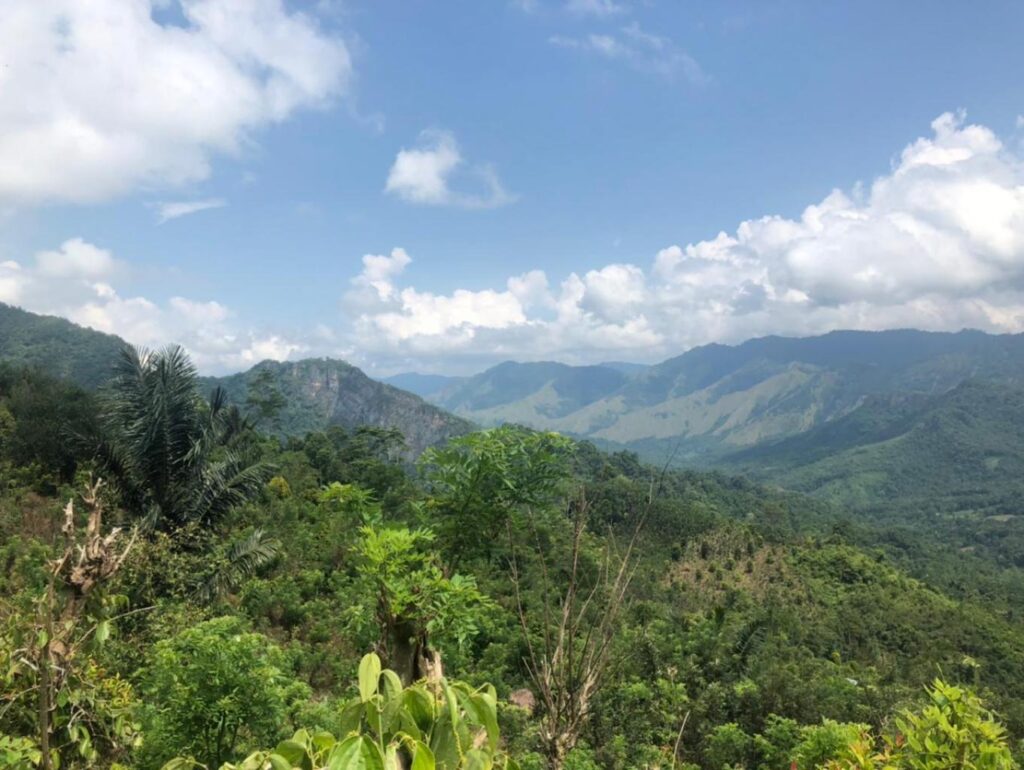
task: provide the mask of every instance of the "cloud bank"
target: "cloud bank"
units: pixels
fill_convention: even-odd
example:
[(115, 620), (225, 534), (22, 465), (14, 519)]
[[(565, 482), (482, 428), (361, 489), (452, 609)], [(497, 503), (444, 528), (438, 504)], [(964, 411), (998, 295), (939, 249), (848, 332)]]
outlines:
[(405, 274), (413, 259), (403, 248), (366, 256), (342, 293), (343, 317), (299, 337), (279, 332), (257, 333), (220, 302), (177, 297), (157, 302), (119, 289), (130, 276), (130, 266), (99, 246), (76, 237), (26, 260), (0, 262), (0, 301), (67, 318), (144, 345), (183, 342), (205, 371), (222, 372), (246, 367), (264, 358), (286, 359), (310, 355), (340, 355), (373, 371), (420, 370), (469, 371), (507, 359), (555, 359), (579, 363), (616, 359), (655, 361), (707, 342), (734, 342), (769, 334), (810, 335), (837, 329), (921, 328), (946, 331), (969, 327), (995, 332), (1024, 332), (1024, 157), (985, 126), (968, 124), (963, 115), (946, 113), (932, 123), (932, 133), (909, 144), (872, 184), (834, 191), (793, 218), (772, 215), (740, 222), (735, 229), (695, 243), (667, 245), (644, 261), (614, 263), (562, 276), (550, 276), (538, 265), (489, 288), (432, 292), (409, 283)]
[(344, 92), (353, 68), (346, 43), (323, 32), (311, 16), (286, 10), (282, 0), (50, 0), (11, 0), (5, 2), (0, 34), (0, 203), (91, 202), (106, 200), (140, 187), (161, 187), (200, 181), (208, 176), (213, 155), (238, 152), (255, 129), (287, 119), (297, 109), (315, 107)]
[(354, 335), (365, 359), (397, 367), (420, 360), (473, 364), (511, 358), (595, 361), (610, 357), (654, 360), (709, 341), (733, 342), (768, 334), (815, 334), (838, 328), (875, 329), (910, 327), (940, 330), (973, 327), (995, 332), (1024, 331), (1024, 160), (985, 126), (967, 124), (962, 114), (946, 113), (932, 122), (932, 134), (907, 145), (888, 172), (866, 187), (834, 191), (793, 219), (773, 215), (741, 222), (734, 231), (695, 243), (666, 246), (645, 264), (616, 263), (553, 280), (541, 269), (510, 277), (502, 288), (437, 294), (402, 284), (402, 274), (411, 257), (399, 248), (388, 255), (364, 256), (362, 273), (354, 279), (344, 302), (354, 318)]
[(204, 371), (221, 372), (246, 368), (267, 358), (282, 360), (302, 354), (310, 347), (279, 334), (263, 334), (242, 329), (228, 308), (216, 301), (198, 301), (178, 296), (171, 297), (165, 302), (156, 302), (141, 296), (123, 296), (114, 286), (130, 277), (131, 266), (115, 258), (110, 252), (80, 238), (72, 238), (52, 250), (40, 252), (24, 264), (11, 260), (0, 262), (0, 301), (36, 312), (64, 317), (81, 325), (121, 336), (133, 344), (155, 347), (173, 342), (184, 345)]

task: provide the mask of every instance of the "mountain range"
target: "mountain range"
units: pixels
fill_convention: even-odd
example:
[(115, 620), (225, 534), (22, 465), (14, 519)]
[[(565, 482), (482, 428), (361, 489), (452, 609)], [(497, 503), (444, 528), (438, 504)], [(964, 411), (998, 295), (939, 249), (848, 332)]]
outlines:
[(991, 335), (976, 331), (948, 333), (897, 330), (878, 332), (839, 331), (808, 338), (764, 337), (733, 346), (715, 344), (699, 347), (656, 365), (628, 372), (609, 366), (571, 366), (555, 363), (503, 363), (475, 376), (450, 382), (425, 396), (435, 404), (484, 426), (510, 421), (541, 429), (556, 430), (609, 446), (633, 449), (653, 460), (672, 459), (702, 465), (720, 464), (733, 453), (778, 442), (835, 421), (862, 407), (871, 397), (892, 394), (939, 395), (972, 378), (1011, 385), (1024, 383), (1024, 335)]
[[(244, 405), (252, 382), (268, 373), (285, 400), (276, 424), (282, 434), (299, 435), (333, 425), (393, 427), (405, 434), (410, 457), (472, 428), (511, 422), (565, 433), (610, 449), (629, 449), (659, 463), (719, 468), (832, 500), (851, 510), (920, 509), (924, 501), (941, 510), (984, 510), (997, 517), (1022, 507), (1014, 501), (1024, 496), (1024, 335), (991, 335), (976, 331), (949, 333), (896, 330), (879, 332), (840, 331), (809, 338), (764, 337), (733, 346), (707, 344), (653, 366), (617, 363), (577, 366), (554, 362), (505, 362), (470, 377), (403, 373), (380, 383), (346, 362), (330, 359), (262, 363), (236, 375), (203, 378), (204, 387), (222, 386), (233, 402)], [(102, 384), (124, 342), (120, 338), (0, 304), (0, 359), (40, 368), (91, 389)]]

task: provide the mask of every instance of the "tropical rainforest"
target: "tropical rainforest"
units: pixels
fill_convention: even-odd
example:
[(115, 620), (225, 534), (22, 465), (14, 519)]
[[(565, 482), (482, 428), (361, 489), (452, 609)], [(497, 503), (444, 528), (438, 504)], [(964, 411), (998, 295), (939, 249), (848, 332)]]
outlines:
[[(1017, 541), (985, 517), (943, 515), (929, 531), (916, 516), (949, 510), (959, 488), (924, 462), (954, 434), (969, 448), (976, 435), (1006, 422), (967, 419), (983, 406), (986, 416), (1013, 409), (1013, 396), (994, 385), (957, 387), (940, 400), (879, 399), (851, 425), (839, 421), (780, 447), (771, 461), (785, 469), (787, 484), (643, 459), (556, 433), (508, 424), (481, 430), (390, 388), (379, 403), (405, 420), (428, 423), (413, 439), (383, 419), (285, 426), (296, 398), (272, 366), (255, 370), (231, 388), (203, 379), (180, 347), (149, 351), (121, 346), (105, 371), (45, 365), (31, 332), (0, 370), (0, 768), (461, 768), (763, 770), (1015, 767), (1024, 752), (1024, 584)], [(915, 495), (886, 505), (893, 488), (872, 486), (878, 468), (899, 456)], [(829, 485), (839, 463), (862, 480)], [(994, 461), (983, 459), (963, 471), (982, 479)], [(864, 435), (891, 442), (864, 455)], [(764, 468), (752, 454), (734, 462)]]

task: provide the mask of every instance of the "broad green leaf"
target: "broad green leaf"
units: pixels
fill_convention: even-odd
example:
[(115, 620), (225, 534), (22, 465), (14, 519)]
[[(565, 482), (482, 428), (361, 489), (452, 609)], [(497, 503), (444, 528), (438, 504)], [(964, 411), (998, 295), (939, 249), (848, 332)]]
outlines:
[(444, 770), (455, 770), (459, 765), (461, 755), (459, 738), (447, 713), (438, 719), (431, 735), (430, 747), (438, 767)]
[(489, 753), (479, 749), (473, 749), (466, 754), (465, 760), (463, 766), (460, 770), (491, 770), (493, 764), (491, 756)]
[(161, 767), (161, 770), (191, 770), (197, 766), (197, 763), (191, 759), (181, 757), (177, 757), (170, 760)]
[(411, 770), (435, 770), (435, 760), (430, 747), (420, 741), (416, 742)]
[(342, 709), (339, 720), (342, 738), (358, 731), (362, 721), (364, 710), (362, 701), (358, 699), (354, 699), (346, 703)]
[(379, 658), (376, 654), (371, 652), (364, 656), (360, 662), (358, 676), (360, 696), (363, 702), (367, 702), (377, 693), (381, 671), (381, 662)]
[(382, 672), (382, 677), (384, 681), (383, 693), (386, 699), (399, 698), (403, 690), (400, 678), (394, 671), (387, 669)]
[(423, 732), (428, 732), (435, 719), (434, 698), (421, 686), (413, 686), (403, 691), (403, 701), (406, 709)]
[(330, 732), (320, 731), (313, 735), (311, 741), (314, 748), (317, 752), (325, 752), (333, 748), (337, 742), (336, 738)]
[(308, 756), (306, 748), (303, 744), (293, 739), (281, 741), (274, 750), (276, 754), (288, 762), (290, 766), (303, 767), (307, 770), (311, 770), (312, 764)]
[(442, 682), (443, 690), (448, 710), (449, 717), (453, 725), (457, 727), (459, 723), (460, 719), (459, 711), (455, 692), (447, 682)]
[(398, 714), (398, 730), (402, 733), (417, 741), (422, 739), (423, 733), (410, 712), (406, 709), (401, 709)]
[(273, 753), (267, 758), (272, 770), (292, 770), (294, 764), (278, 753)]
[(499, 738), (499, 725), (498, 727), (496, 704), (485, 694), (479, 694), (471, 697), (471, 701), (476, 707), (477, 714), (487, 732), (489, 749), (493, 752), (497, 750)]
[(336, 746), (332, 752), (326, 770), (385, 770), (384, 758), (376, 744), (366, 736), (352, 736)]

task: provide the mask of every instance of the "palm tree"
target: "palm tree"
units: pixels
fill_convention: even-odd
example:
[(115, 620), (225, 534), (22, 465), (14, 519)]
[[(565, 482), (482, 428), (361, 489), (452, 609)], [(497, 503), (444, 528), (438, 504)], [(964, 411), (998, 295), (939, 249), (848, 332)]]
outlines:
[(124, 508), (150, 526), (171, 530), (191, 522), (212, 525), (235, 507), (255, 498), (272, 474), (270, 465), (245, 458), (232, 449), (233, 440), (248, 427), (236, 408), (227, 406), (225, 393), (217, 387), (207, 403), (198, 394), (196, 369), (182, 348), (171, 346), (155, 352), (126, 346), (116, 366), (114, 376), (102, 399), (101, 432), (96, 455), (100, 468), (120, 493)]

